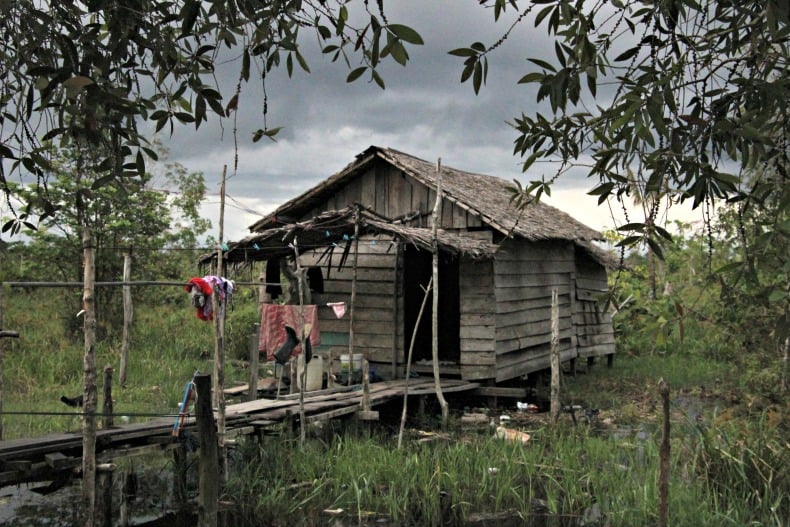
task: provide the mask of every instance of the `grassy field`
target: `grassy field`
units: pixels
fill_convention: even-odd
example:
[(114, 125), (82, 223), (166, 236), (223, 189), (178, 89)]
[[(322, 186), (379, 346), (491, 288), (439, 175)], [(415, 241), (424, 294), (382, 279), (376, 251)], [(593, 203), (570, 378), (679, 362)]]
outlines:
[[(325, 525), (328, 510), (342, 515), (347, 522), (363, 524), (385, 521), (392, 525), (463, 525), (487, 519), (501, 525), (530, 518), (530, 525), (654, 525), (657, 520), (657, 482), (660, 411), (657, 383), (660, 377), (670, 383), (672, 403), (670, 512), (671, 525), (784, 525), (790, 511), (788, 479), (783, 469), (788, 462), (788, 407), (751, 395), (743, 384), (739, 364), (677, 353), (639, 356), (618, 355), (611, 370), (598, 363), (590, 372), (563, 376), (563, 403), (599, 411), (590, 423), (580, 417), (576, 425), (566, 413), (555, 425), (543, 414), (519, 414), (512, 399), (500, 399), (498, 408), (483, 408), (485, 401), (453, 400), (450, 429), (438, 433), (435, 408), (429, 404), (427, 416), (410, 415), (405, 446), (398, 450), (394, 435), (395, 423), (382, 422), (370, 429), (352, 421), (331, 423), (311, 430), (304, 446), (291, 431), (242, 444), (233, 454), (233, 470), (223, 498), (236, 504), (239, 525)], [(68, 337), (69, 319), (76, 315), (53, 309), (52, 296), (40, 291), (22, 292), (6, 303), (5, 326), (20, 331), (21, 339), (6, 341), (3, 375), (5, 380), (3, 425), (6, 439), (79, 428), (79, 420), (71, 415), (28, 415), (24, 412), (69, 412), (58, 398), (82, 391), (82, 341)], [(214, 342), (212, 325), (196, 319), (184, 300), (179, 297), (136, 312), (128, 385), (113, 389), (116, 415), (167, 414), (176, 411), (185, 384), (196, 370), (211, 372)], [(226, 383), (245, 382), (248, 374), (243, 359), (255, 311), (239, 302), (228, 315)], [(525, 446), (495, 438), (490, 423), (470, 427), (460, 421), (464, 411), (485, 411), (496, 424), (503, 414), (511, 418), (499, 424), (530, 433), (531, 439)], [(108, 338), (97, 347), (97, 366), (119, 365), (119, 333), (106, 329)]]

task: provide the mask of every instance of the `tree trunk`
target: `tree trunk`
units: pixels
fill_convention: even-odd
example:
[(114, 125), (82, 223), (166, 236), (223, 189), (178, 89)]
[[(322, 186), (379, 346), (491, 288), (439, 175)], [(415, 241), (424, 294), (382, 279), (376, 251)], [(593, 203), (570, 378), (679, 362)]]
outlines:
[(131, 338), (131, 330), (133, 319), (133, 307), (131, 293), (131, 288), (128, 284), (131, 279), (131, 248), (124, 254), (123, 277), (124, 286), (122, 290), (123, 304), (123, 311), (124, 315), (121, 352), (119, 371), (119, 382), (121, 387), (125, 387), (127, 380), (127, 369)]
[(83, 377), (83, 416), (82, 420), (83, 444), (82, 476), (83, 484), (83, 508), (84, 520), (83, 524), (87, 527), (94, 527), (96, 523), (96, 461), (95, 457), (96, 433), (97, 388), (95, 358), (96, 322), (94, 280), (95, 282), (95, 258), (91, 228), (86, 226), (83, 233), (84, 274), (83, 282), (84, 350)]

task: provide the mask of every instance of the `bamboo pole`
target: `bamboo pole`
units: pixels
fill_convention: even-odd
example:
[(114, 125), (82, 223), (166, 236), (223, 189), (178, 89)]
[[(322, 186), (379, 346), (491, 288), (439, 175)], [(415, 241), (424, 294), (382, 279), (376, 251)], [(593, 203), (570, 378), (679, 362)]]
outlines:
[(95, 278), (95, 257), (92, 233), (90, 226), (85, 226), (82, 237), (84, 265), (83, 290), (84, 330), (83, 391), (83, 414), (82, 418), (83, 448), (82, 470), (83, 490), (83, 509), (84, 519), (83, 524), (87, 527), (92, 527), (96, 525), (96, 460), (95, 456), (96, 438), (96, 424), (97, 390), (95, 356), (96, 329), (95, 293), (93, 285)]
[(551, 349), (550, 356), (551, 378), (550, 411), (550, 415), (552, 422), (557, 423), (560, 413), (560, 365), (559, 342), (559, 317), (558, 290), (552, 288), (551, 311)]
[[(215, 342), (213, 402), (217, 412), (217, 432), (219, 437), (218, 452), (219, 457), (220, 481), (224, 483), (227, 477), (227, 454), (224, 442), (226, 430), (224, 386), (224, 323), (227, 298), (222, 301), (216, 285), (213, 285), (213, 295)], [(227, 165), (224, 165), (221, 178), (220, 200), (219, 233), (217, 255), (216, 276), (223, 277), (223, 259), (224, 213)]]
[(425, 294), (419, 311), (415, 325), (413, 329), (409, 348), (406, 363), (404, 390), (403, 405), (399, 432), (398, 437), (398, 450), (402, 445), (402, 439), (406, 421), (408, 393), (410, 374), (410, 369), (414, 346), (416, 339), (417, 331), (422, 318), (429, 294), (432, 288), (433, 278), (431, 278), (427, 286), (424, 290)]
[[(133, 307), (131, 293), (131, 287), (128, 285), (124, 285), (122, 293), (124, 318), (123, 323), (122, 341), (119, 372), (119, 382), (121, 387), (125, 387), (127, 380), (127, 369), (131, 338), (131, 330), (133, 319)], [(131, 273), (131, 247), (124, 253), (123, 276), (123, 282), (126, 284), (130, 283)]]
[(442, 393), (440, 377), (438, 333), (439, 287), (439, 273), (438, 266), (439, 252), (437, 232), (441, 214), (441, 158), (439, 158), (436, 165), (437, 181), (436, 201), (434, 205), (432, 217), (433, 222), (432, 231), (432, 273), (433, 291), (432, 314), (432, 358), (435, 389), (440, 406), (442, 415), (441, 422), (442, 429), (446, 431), (449, 417), (449, 406)]
[(300, 378), (299, 403), (300, 429), (300, 444), (304, 445), (306, 441), (306, 430), (304, 400), (304, 396), (306, 389), (307, 363), (305, 354), (306, 348), (306, 340), (310, 335), (305, 336), (305, 312), (304, 301), (305, 287), (304, 278), (299, 260), (298, 240), (295, 238), (293, 243), (297, 288), (297, 294), (299, 303), (301, 328), (294, 328), (299, 330), (299, 338), (301, 349), (301, 353), (297, 356), (296, 361), (297, 365), (296, 370)]
[(354, 256), (352, 268), (352, 275), (351, 294), (349, 310), (349, 333), (348, 356), (348, 374), (347, 385), (352, 385), (353, 369), (354, 337), (355, 307), (357, 289), (358, 261), (359, 222), (359, 208), (355, 206), (354, 215)]

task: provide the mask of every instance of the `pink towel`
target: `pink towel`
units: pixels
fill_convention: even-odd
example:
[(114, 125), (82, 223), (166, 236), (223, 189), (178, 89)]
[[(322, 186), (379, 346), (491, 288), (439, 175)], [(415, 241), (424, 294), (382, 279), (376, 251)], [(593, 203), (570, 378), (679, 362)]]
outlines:
[[(277, 350), (286, 340), (286, 334), (284, 326), (289, 326), (295, 329), (298, 337), (301, 337), (303, 325), (311, 325), (309, 337), (313, 349), (320, 344), (320, 333), (318, 323), (318, 311), (316, 305), (304, 305), (304, 324), (302, 324), (302, 308), (296, 305), (264, 304), (262, 314), (259, 342), (259, 352), (265, 352), (268, 361), (274, 360), (274, 354)], [(297, 345), (292, 355), (301, 354), (301, 345)]]

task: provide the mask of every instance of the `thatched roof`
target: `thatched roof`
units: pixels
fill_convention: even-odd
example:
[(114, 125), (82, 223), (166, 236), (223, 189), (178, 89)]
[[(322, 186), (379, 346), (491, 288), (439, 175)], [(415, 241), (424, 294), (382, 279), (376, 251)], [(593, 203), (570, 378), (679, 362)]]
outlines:
[[(355, 220), (359, 222), (359, 236), (371, 234), (384, 236), (428, 250), (432, 248), (431, 229), (408, 225), (409, 218), (393, 220), (382, 216), (356, 203), (339, 210), (330, 211), (299, 221), (306, 215), (324, 203), (354, 177), (369, 169), (372, 164), (383, 161), (397, 168), (428, 188), (436, 188), (436, 165), (393, 149), (373, 146), (357, 156), (355, 161), (336, 174), (282, 205), (250, 227), (253, 233), (239, 241), (229, 243), (223, 257), (230, 263), (264, 260), (294, 254), (294, 240), (300, 251), (324, 248), (331, 251), (338, 245), (347, 251), (354, 234)], [(530, 204), (521, 211), (510, 203), (509, 182), (501, 178), (466, 172), (442, 166), (442, 193), (444, 198), (473, 215), (502, 235), (535, 241), (546, 240), (571, 240), (602, 265), (611, 268), (615, 259), (590, 242), (602, 239), (601, 234), (577, 221), (562, 211), (540, 202)], [(439, 229), (437, 235), (439, 248), (445, 252), (473, 258), (492, 258), (498, 245), (463, 233), (458, 234)], [(214, 253), (200, 258), (203, 263), (216, 258)]]
[[(355, 231), (355, 221), (359, 223), (359, 236), (368, 235), (379, 235), (412, 245), (421, 249), (432, 250), (432, 236), (431, 229), (413, 227), (386, 219), (363, 207), (357, 205), (338, 210), (325, 212), (305, 221), (291, 223), (250, 235), (237, 242), (230, 242), (224, 256), (227, 262), (234, 263), (293, 255), (295, 250), (303, 251), (325, 248), (331, 250), (339, 246), (341, 251), (346, 251), (352, 244)], [(441, 250), (446, 253), (460, 255), (474, 259), (492, 257), (496, 249), (495, 245), (487, 241), (437, 229), (437, 242)], [(204, 261), (214, 259), (216, 254), (207, 254), (200, 260)]]
[[(559, 240), (586, 241), (603, 239), (600, 233), (586, 226), (560, 210), (541, 202), (533, 203), (520, 211), (510, 202), (509, 181), (496, 177), (462, 171), (442, 165), (442, 191), (444, 198), (465, 210), (504, 235), (511, 235), (532, 241), (543, 240)], [(390, 148), (371, 146), (341, 171), (295, 198), (285, 203), (250, 227), (250, 231), (257, 232), (281, 223), (283, 218), (297, 219), (325, 201), (351, 179), (379, 160), (389, 163), (429, 188), (436, 188), (436, 164)]]

